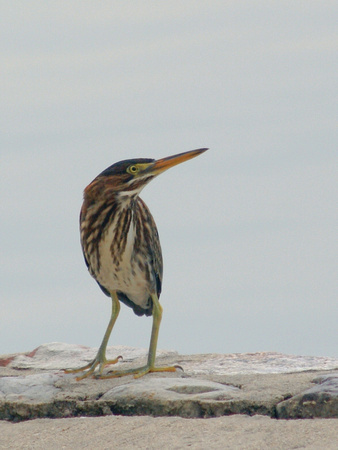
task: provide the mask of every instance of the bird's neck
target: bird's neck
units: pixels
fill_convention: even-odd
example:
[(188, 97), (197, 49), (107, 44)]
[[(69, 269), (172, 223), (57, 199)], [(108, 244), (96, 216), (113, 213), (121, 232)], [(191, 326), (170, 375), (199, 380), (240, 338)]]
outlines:
[(120, 206), (128, 206), (136, 200), (143, 186), (138, 186), (131, 190), (126, 189), (124, 190), (120, 188), (118, 189), (112, 183), (111, 185), (104, 181), (100, 179), (95, 179), (92, 183), (87, 186), (84, 191), (84, 202), (88, 207), (97, 204), (107, 203), (107, 205), (111, 205), (115, 203)]

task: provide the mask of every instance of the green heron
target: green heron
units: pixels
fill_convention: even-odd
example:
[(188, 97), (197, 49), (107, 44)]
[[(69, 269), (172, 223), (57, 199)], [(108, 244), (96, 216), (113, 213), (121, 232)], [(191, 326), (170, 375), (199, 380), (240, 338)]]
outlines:
[[(112, 298), (112, 311), (110, 320), (103, 339), (96, 356), (88, 365), (77, 369), (66, 370), (67, 373), (84, 372), (77, 380), (93, 375), (98, 365), (97, 378), (111, 378), (132, 374), (136, 377), (140, 377), (150, 372), (175, 371), (177, 367), (155, 367), (155, 360), (159, 329), (162, 316), (162, 308), (159, 302), (161, 290), (163, 266), (160, 242), (156, 224), (148, 208), (139, 196), (142, 189), (157, 175), (174, 166), (199, 155), (208, 149), (203, 148), (186, 152), (158, 160), (150, 159), (133, 159), (117, 162), (98, 175), (84, 190), (84, 199), (80, 215), (81, 243), (86, 264), (91, 275), (97, 282), (104, 293)], [(152, 330), (147, 362), (143, 367), (121, 371), (114, 371), (106, 375), (102, 373), (105, 366), (117, 363), (120, 356), (113, 360), (106, 360), (106, 349), (110, 335), (120, 310), (120, 301), (132, 308), (136, 315), (153, 316)]]

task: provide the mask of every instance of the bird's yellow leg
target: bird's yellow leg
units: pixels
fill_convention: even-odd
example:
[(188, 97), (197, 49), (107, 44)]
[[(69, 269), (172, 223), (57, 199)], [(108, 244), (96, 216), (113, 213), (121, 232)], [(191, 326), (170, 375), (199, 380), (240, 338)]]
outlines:
[(114, 371), (106, 375), (102, 375), (97, 377), (103, 379), (120, 377), (133, 374), (135, 378), (139, 378), (150, 372), (176, 372), (177, 367), (173, 366), (161, 367), (155, 367), (155, 363), (157, 344), (159, 332), (160, 325), (162, 317), (162, 313), (163, 309), (159, 302), (157, 294), (152, 294), (153, 306), (153, 320), (151, 337), (149, 350), (147, 364), (144, 366), (138, 368), (125, 370), (126, 371)]
[(123, 356), (119, 356), (112, 360), (106, 360), (106, 350), (110, 335), (119, 314), (120, 308), (120, 303), (117, 296), (116, 292), (113, 292), (112, 296), (112, 311), (110, 320), (103, 339), (96, 356), (93, 361), (86, 365), (77, 369), (66, 369), (65, 372), (68, 373), (74, 373), (85, 372), (80, 376), (75, 379), (80, 380), (88, 377), (93, 374), (97, 366), (99, 366), (98, 372), (101, 376), (104, 367), (108, 365), (117, 363)]

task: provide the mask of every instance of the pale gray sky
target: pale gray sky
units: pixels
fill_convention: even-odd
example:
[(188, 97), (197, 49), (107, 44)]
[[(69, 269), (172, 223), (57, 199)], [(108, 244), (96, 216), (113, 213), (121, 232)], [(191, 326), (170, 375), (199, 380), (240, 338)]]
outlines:
[[(208, 152), (157, 177), (142, 193), (158, 225), (164, 257), (163, 318), (158, 346), (184, 353), (279, 351), (287, 353), (338, 356), (336, 163), (337, 159), (337, 26), (338, 4), (334, 1), (135, 1), (67, 2), (37, 1), (23, 2), (15, 1), (0, 3), (1, 71), (1, 157), (0, 353), (30, 350), (45, 342), (60, 341), (98, 347), (110, 316), (110, 303), (87, 272), (79, 245), (78, 216), (84, 187), (107, 166), (122, 159), (137, 157), (158, 158), (200, 147), (210, 147)], [(134, 317), (132, 310), (124, 306), (109, 343), (148, 347), (152, 319)]]

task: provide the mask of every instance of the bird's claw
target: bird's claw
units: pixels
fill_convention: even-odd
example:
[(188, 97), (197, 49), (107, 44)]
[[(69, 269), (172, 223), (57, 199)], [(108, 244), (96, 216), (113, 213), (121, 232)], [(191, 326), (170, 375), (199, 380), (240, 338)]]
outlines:
[[(79, 381), (85, 378), (92, 376), (92, 378), (101, 377), (103, 371), (105, 367), (109, 365), (116, 364), (119, 360), (123, 360), (123, 358), (120, 354), (119, 356), (112, 360), (108, 360), (104, 357), (96, 356), (93, 361), (85, 366), (75, 369), (65, 369), (64, 372), (68, 374), (73, 373), (85, 372), (80, 376), (76, 377), (76, 381)], [(98, 371), (98, 377), (94, 373), (97, 366), (99, 366)]]
[(106, 375), (101, 375), (99, 374), (93, 377), (101, 379), (117, 378), (129, 375), (134, 375), (134, 378), (139, 378), (149, 373), (160, 372), (175, 372), (177, 368), (183, 369), (179, 366), (174, 366), (156, 367), (147, 365), (145, 366), (133, 369), (129, 369), (124, 371), (114, 371), (110, 372)]

